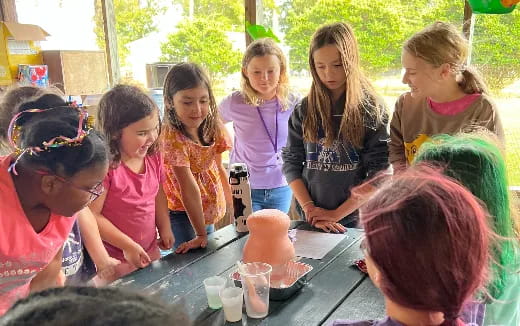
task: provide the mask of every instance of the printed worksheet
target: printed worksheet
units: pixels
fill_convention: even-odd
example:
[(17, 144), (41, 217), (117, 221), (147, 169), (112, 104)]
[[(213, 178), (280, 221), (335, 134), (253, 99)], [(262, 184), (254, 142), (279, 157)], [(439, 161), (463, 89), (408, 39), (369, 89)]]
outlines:
[(348, 235), (344, 234), (336, 234), (301, 230), (297, 230), (296, 235), (296, 239), (294, 242), (295, 251), (297, 256), (314, 259), (321, 259)]

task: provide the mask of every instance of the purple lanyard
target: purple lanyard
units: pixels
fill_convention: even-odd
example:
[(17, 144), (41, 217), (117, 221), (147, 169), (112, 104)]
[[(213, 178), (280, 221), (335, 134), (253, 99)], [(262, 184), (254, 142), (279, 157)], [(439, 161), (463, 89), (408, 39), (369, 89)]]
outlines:
[(273, 140), (262, 115), (258, 106), (256, 108), (265, 130), (273, 147), (275, 154), (277, 153), (277, 148), (278, 124), (278, 118), (279, 104), (277, 100), (276, 104), (275, 119), (275, 135), (274, 140)]

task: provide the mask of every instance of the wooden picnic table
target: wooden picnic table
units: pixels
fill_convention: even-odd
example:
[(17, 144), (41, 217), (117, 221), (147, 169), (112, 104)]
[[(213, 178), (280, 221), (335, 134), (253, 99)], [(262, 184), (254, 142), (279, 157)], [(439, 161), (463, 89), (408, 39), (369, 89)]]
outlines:
[[(182, 255), (171, 254), (145, 268), (134, 272), (114, 282), (112, 286), (128, 287), (139, 291), (158, 295), (167, 303), (181, 304), (195, 325), (322, 325), (336, 319), (360, 320), (369, 319), (380, 319), (384, 317), (384, 305), (383, 298), (367, 276), (351, 265), (354, 261), (363, 257), (359, 246), (363, 232), (357, 229), (348, 229), (346, 237), (321, 260), (302, 258), (302, 262), (312, 265), (313, 269), (307, 276), (307, 284), (286, 301), (270, 301), (268, 316), (262, 319), (252, 319), (247, 317), (244, 310), (242, 322), (232, 323), (226, 322), (223, 311), (210, 309), (207, 303), (203, 282), (205, 278), (215, 275), (229, 276), (236, 268), (236, 261), (241, 259), (243, 247), (248, 235), (242, 236), (235, 232), (234, 226), (229, 225), (210, 235), (207, 248), (194, 250)], [(294, 221), (291, 226), (305, 230), (316, 230), (306, 223)]]

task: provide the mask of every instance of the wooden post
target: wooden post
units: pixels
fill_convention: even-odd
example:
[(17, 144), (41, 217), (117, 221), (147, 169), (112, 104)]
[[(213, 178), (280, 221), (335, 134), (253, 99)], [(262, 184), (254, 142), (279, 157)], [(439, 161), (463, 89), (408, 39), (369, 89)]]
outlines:
[(469, 44), (468, 55), (467, 59), (466, 64), (469, 65), (471, 64), (472, 50), (473, 36), (474, 34), (475, 16), (467, 0), (465, 0), (464, 12), (463, 31), (464, 36), (468, 39)]
[(16, 5), (15, 0), (1, 0), (0, 3), (0, 21), (13, 22), (18, 22), (16, 9)]
[(118, 83), (120, 79), (119, 60), (118, 58), (117, 41), (113, 0), (101, 0), (102, 5), (103, 19), (105, 39), (105, 48), (107, 59), (107, 65), (108, 69), (109, 81), (111, 87)]
[[(244, 0), (245, 12), (245, 21), (247, 21), (252, 25), (256, 25), (256, 0)], [(247, 46), (253, 41), (245, 29), (245, 22), (244, 23), (244, 29), (246, 40), (246, 46)]]

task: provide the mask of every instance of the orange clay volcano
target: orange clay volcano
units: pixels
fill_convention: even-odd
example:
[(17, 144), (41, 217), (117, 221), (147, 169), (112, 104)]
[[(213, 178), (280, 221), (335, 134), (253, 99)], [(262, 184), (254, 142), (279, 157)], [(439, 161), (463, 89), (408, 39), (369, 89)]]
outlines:
[(243, 263), (256, 262), (261, 262), (270, 264), (273, 268), (271, 276), (271, 279), (275, 280), (283, 277), (285, 273), (288, 262), (294, 259), (295, 255), (294, 247), (288, 236), (288, 232), (290, 221), (288, 215), (279, 210), (273, 209), (263, 209), (252, 214), (246, 219), (249, 232), (249, 237), (243, 249)]

